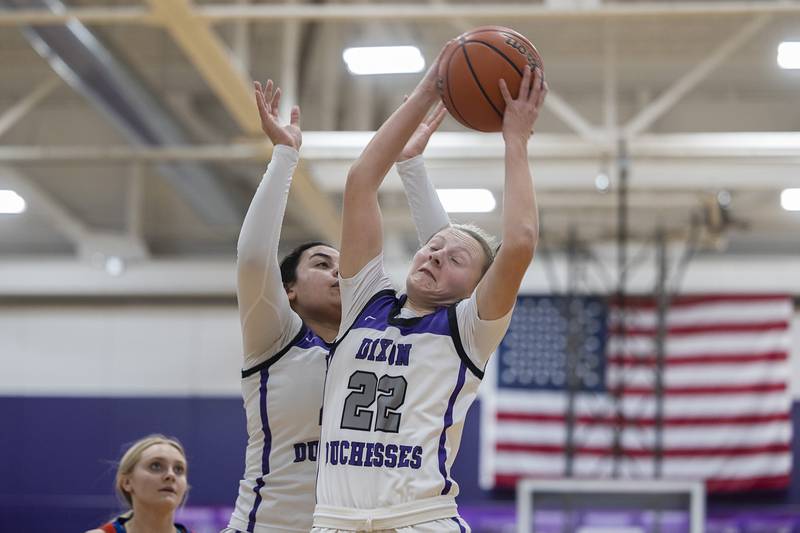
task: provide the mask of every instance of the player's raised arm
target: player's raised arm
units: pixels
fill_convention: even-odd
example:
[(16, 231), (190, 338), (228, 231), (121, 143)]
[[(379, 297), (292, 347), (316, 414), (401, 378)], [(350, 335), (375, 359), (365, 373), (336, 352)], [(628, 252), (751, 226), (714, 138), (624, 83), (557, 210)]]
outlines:
[(243, 339), (245, 358), (262, 354), (282, 335), (292, 315), (286, 293), (283, 286), (277, 256), (280, 233), (293, 172), (299, 159), (299, 151), (302, 141), (302, 134), (299, 126), (300, 112), (298, 107), (293, 108), (289, 124), (281, 125), (278, 118), (280, 91), (270, 79), (263, 88), (259, 82), (254, 82), (254, 92), (263, 130), (274, 145), (272, 158), (249, 207), (241, 229), (237, 245), (237, 291)]
[(547, 92), (547, 86), (540, 67), (533, 72), (526, 66), (517, 99), (512, 98), (504, 81), (500, 79), (500, 87), (506, 106), (503, 122), (503, 136), (505, 144), (505, 179), (502, 223), (503, 227), (502, 244), (492, 265), (478, 286), (477, 295), (478, 313), (482, 320), (493, 320), (506, 315), (513, 307), (523, 276), (532, 259), (538, 241), (539, 221), (532, 175), (529, 166), (527, 145)]
[(396, 168), (401, 179), (409, 204), (410, 211), (415, 225), (420, 245), (424, 245), (434, 234), (450, 225), (450, 220), (428, 176), (423, 159), (423, 153), (432, 135), (437, 129), (447, 115), (447, 111), (442, 103), (439, 103), (419, 126), (411, 137), (402, 151), (396, 164)]
[(382, 224), (378, 200), (378, 190), (386, 174), (397, 159), (406, 144), (438, 98), (436, 83), (440, 53), (426, 74), (406, 101), (381, 126), (349, 171), (344, 193), (342, 242), (340, 262), (340, 275), (347, 279), (359, 272), (364, 265), (382, 252)]

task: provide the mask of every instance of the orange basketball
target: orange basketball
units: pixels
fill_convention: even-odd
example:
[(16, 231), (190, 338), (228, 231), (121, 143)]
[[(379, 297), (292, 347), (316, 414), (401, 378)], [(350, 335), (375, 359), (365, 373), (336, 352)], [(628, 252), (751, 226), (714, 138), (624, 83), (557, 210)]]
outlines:
[(513, 98), (517, 98), (524, 66), (543, 68), (541, 56), (529, 40), (514, 30), (499, 26), (481, 26), (461, 35), (446, 49), (439, 66), (439, 87), (442, 100), (452, 116), (465, 126), (483, 132), (501, 132), (505, 103), (499, 87), (499, 80), (504, 79)]

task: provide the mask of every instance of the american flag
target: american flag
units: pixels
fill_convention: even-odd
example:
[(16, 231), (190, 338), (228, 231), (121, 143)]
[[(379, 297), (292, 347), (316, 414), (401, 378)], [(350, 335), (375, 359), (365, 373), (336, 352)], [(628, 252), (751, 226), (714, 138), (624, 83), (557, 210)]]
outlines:
[[(704, 479), (709, 491), (736, 491), (787, 487), (791, 468), (791, 403), (788, 385), (792, 299), (784, 295), (706, 295), (674, 298), (666, 315), (663, 371), (660, 383), (656, 376), (657, 305), (641, 298), (627, 303), (622, 313), (607, 299), (592, 296), (568, 297), (519, 296), (508, 333), (497, 352), (495, 390), (483, 395), (482, 478), (494, 487), (513, 487), (519, 478), (627, 478)], [(574, 372), (568, 372), (567, 353), (572, 354)]]

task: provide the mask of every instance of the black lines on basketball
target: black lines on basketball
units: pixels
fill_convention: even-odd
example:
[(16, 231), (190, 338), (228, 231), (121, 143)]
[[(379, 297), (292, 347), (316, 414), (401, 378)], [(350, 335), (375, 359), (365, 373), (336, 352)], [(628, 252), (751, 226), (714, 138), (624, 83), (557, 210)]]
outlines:
[(517, 73), (521, 78), (524, 72), (514, 63), (512, 59), (508, 57), (505, 53), (496, 47), (491, 44), (484, 41), (476, 40), (470, 40), (471, 43), (481, 44), (490, 48), (503, 58)]
[(503, 112), (495, 106), (491, 99), (484, 88), (473, 67), (466, 49), (466, 45), (462, 45), (462, 49), (464, 57), (473, 79), (483, 95), (485, 99), (494, 110), (501, 119), (502, 121)]
[[(467, 121), (465, 117), (463, 117), (455, 104), (454, 98), (452, 94), (452, 85), (449, 80), (450, 78), (450, 69), (448, 64), (445, 75), (445, 84), (447, 91), (448, 97), (453, 106), (448, 110), (453, 114), (457, 115), (455, 118), (463, 124), (467, 124)], [(463, 44), (459, 46), (463, 48)], [(463, 39), (459, 40), (463, 42)]]

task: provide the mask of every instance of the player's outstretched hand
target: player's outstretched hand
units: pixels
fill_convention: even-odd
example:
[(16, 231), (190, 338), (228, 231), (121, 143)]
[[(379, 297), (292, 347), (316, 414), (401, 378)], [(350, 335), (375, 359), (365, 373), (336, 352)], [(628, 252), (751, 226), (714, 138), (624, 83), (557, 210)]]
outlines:
[(526, 142), (534, 130), (534, 125), (538, 117), (548, 91), (548, 85), (544, 80), (542, 70), (537, 67), (533, 73), (526, 64), (517, 99), (512, 98), (504, 79), (499, 79), (499, 86), (506, 105), (503, 121), (503, 136), (505, 141), (521, 139)]
[(254, 81), (255, 96), (261, 122), (262, 129), (274, 145), (287, 145), (299, 151), (302, 141), (302, 133), (300, 127), (300, 109), (297, 105), (292, 107), (289, 124), (281, 126), (278, 111), (281, 94), (280, 88), (275, 88), (272, 80), (268, 80), (263, 88), (260, 82)]
[(417, 86), (414, 92), (421, 92), (431, 98), (437, 98), (439, 93), (438, 85), (439, 83), (439, 65), (443, 57), (453, 42), (452, 39), (445, 44), (431, 64), (428, 70)]
[(441, 101), (428, 115), (424, 121), (418, 126), (414, 133), (405, 146), (397, 161), (404, 161), (422, 154), (424, 151), (432, 135), (438, 128), (448, 112)]

